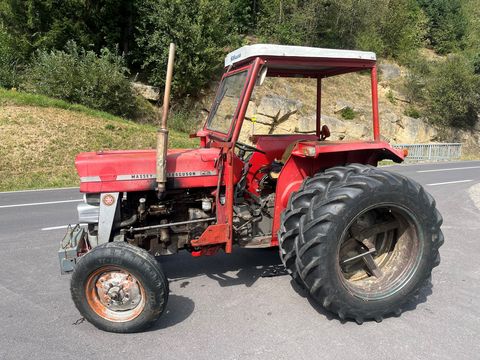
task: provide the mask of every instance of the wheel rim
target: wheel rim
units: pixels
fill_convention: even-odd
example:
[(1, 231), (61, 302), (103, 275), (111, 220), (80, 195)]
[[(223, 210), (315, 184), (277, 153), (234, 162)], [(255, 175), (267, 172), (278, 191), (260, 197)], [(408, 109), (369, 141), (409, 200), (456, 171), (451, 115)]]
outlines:
[(354, 218), (344, 232), (338, 248), (338, 267), (340, 278), (344, 286), (354, 295), (365, 300), (377, 300), (391, 296), (404, 287), (415, 273), (419, 265), (422, 253), (421, 241), (423, 240), (418, 222), (410, 211), (400, 206), (392, 204), (381, 204), (367, 209)]
[(130, 273), (116, 266), (106, 266), (98, 269), (89, 275), (86, 284), (86, 296), (88, 304), (97, 315), (107, 320), (114, 322), (123, 322), (130, 321), (138, 317), (145, 307), (145, 292), (141, 283)]

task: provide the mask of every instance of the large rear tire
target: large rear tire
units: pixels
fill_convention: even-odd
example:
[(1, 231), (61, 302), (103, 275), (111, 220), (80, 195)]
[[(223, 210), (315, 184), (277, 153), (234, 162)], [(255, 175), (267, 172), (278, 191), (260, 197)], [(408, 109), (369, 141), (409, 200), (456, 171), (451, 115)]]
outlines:
[[(302, 189), (293, 198), (309, 198), (304, 207), (298, 206), (297, 211), (302, 214), (298, 219), (298, 233), (294, 242), (295, 271), (305, 285), (313, 299), (328, 310), (335, 313), (342, 319), (354, 319), (359, 323), (372, 319), (379, 321), (392, 313), (398, 315), (405, 309), (406, 304), (419, 295), (421, 289), (429, 283), (432, 269), (440, 263), (439, 248), (443, 242), (443, 235), (440, 228), (443, 219), (436, 209), (434, 199), (417, 183), (403, 176), (369, 166), (355, 164), (342, 167), (332, 168), (307, 180)], [(315, 183), (324, 185), (313, 191), (310, 187)]]
[(331, 186), (342, 182), (347, 175), (355, 169), (347, 167), (337, 167), (327, 170), (326, 172), (305, 180), (298, 191), (292, 193), (287, 206), (281, 216), (281, 227), (278, 235), (280, 255), (283, 264), (296, 283), (302, 287), (306, 286), (297, 271), (295, 242), (299, 232), (300, 218), (307, 212), (314, 197), (323, 196)]
[(152, 255), (142, 249), (126, 243), (118, 242), (113, 242), (98, 246), (80, 258), (74, 270), (71, 280), (71, 293), (73, 301), (82, 316), (99, 329), (111, 332), (122, 333), (128, 333), (141, 331), (153, 325), (164, 311), (168, 300), (168, 282), (159, 264)]

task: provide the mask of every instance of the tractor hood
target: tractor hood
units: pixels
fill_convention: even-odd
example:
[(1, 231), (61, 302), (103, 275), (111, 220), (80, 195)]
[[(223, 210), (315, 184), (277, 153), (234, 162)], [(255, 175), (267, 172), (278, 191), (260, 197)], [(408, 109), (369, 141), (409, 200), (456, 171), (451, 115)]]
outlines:
[[(156, 150), (130, 150), (128, 151), (106, 151), (81, 153), (76, 157), (75, 164), (81, 181), (80, 191), (85, 193), (137, 191), (154, 190), (156, 185)], [(221, 150), (217, 148), (202, 148), (200, 149), (177, 149), (169, 150), (167, 156), (167, 188), (213, 187), (217, 185), (217, 174), (216, 163)]]

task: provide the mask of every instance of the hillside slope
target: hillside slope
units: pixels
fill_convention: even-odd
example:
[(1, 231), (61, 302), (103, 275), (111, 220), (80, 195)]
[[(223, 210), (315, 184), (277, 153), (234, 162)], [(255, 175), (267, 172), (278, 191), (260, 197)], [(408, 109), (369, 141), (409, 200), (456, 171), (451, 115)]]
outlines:
[[(25, 94), (1, 90), (0, 95), (0, 191), (66, 186), (78, 186), (78, 180), (74, 165), (74, 158), (78, 152), (117, 149), (135, 149), (154, 148), (156, 139), (156, 130), (154, 126), (137, 124), (107, 114), (76, 106), (73, 110), (62, 109), (57, 107), (69, 107), (68, 103), (37, 96), (32, 99), (25, 99)], [(196, 143), (189, 139), (187, 134), (170, 131), (170, 147), (194, 147)], [(25, 105), (29, 103), (37, 106)]]

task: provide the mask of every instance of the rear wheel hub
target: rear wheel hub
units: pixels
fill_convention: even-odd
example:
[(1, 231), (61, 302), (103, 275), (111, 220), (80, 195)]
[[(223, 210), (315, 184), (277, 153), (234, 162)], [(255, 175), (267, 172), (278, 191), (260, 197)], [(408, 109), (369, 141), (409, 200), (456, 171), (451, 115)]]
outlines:
[(418, 227), (413, 217), (406, 209), (393, 206), (373, 208), (358, 216), (351, 224), (344, 236), (339, 249), (339, 265), (342, 282), (355, 296), (366, 299), (380, 299), (391, 295), (399, 290), (409, 279), (416, 270), (420, 256), (419, 235)]

